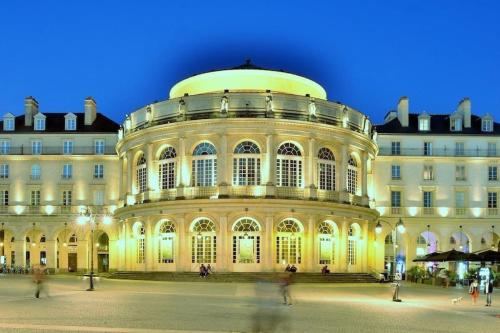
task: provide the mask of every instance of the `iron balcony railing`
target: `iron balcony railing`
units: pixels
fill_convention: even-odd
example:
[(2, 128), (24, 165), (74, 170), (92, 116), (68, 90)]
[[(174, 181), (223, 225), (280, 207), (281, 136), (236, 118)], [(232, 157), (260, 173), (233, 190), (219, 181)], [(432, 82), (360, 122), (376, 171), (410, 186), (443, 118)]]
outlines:
[(379, 147), (379, 156), (439, 156), (452, 157), (456, 156), (461, 157), (495, 157), (499, 156), (495, 150), (483, 149), (478, 148), (474, 149), (467, 149), (443, 148), (433, 148), (431, 152), (423, 148), (402, 148), (398, 150), (395, 150), (390, 147)]
[(65, 152), (62, 146), (45, 146), (40, 149), (33, 150), (31, 146), (27, 146), (21, 145), (22, 146), (1, 147), (4, 149), (0, 149), (0, 155), (115, 155), (116, 153), (115, 146), (106, 146), (101, 148), (97, 148), (93, 146), (74, 146), (71, 152)]

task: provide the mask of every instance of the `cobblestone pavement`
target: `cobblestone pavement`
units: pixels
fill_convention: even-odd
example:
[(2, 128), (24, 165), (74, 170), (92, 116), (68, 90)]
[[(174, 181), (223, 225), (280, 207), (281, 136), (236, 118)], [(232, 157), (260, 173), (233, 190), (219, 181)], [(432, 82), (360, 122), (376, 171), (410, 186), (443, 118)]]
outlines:
[[(200, 283), (100, 280), (93, 292), (85, 291), (86, 284), (76, 277), (60, 276), (52, 277), (47, 284), (49, 297), (44, 294), (38, 299), (33, 298), (34, 288), (29, 277), (0, 276), (0, 332), (117, 332), (134, 333), (153, 332), (246, 332), (259, 331), (256, 327), (260, 325), (262, 331), (291, 332), (479, 332), (500, 332), (500, 294), (500, 290), (495, 291), (492, 307), (484, 307), (485, 298), (482, 294), (477, 305), (472, 306), (466, 289), (454, 288), (445, 289), (421, 285), (403, 285), (401, 292), (402, 303), (391, 302), (391, 289), (390, 285), (368, 284), (333, 285), (323, 284), (310, 284), (292, 285), (293, 306), (283, 305), (279, 293), (279, 286), (265, 283), (261, 284)], [(451, 300), (460, 296), (464, 298), (459, 304), (452, 304)]]

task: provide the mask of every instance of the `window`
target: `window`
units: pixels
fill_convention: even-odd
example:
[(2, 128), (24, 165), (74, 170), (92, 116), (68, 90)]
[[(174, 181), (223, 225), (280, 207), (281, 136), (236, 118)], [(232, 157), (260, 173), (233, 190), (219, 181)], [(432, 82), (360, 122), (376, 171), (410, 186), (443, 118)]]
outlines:
[(136, 259), (138, 264), (144, 264), (145, 262), (145, 229), (143, 224), (140, 224), (136, 231), (137, 249)]
[(358, 190), (358, 175), (359, 171), (358, 169), (357, 162), (352, 155), (348, 161), (347, 170), (347, 192), (353, 194), (357, 194)]
[(3, 126), (4, 131), (14, 131), (15, 129), (15, 125), (14, 118), (10, 117), (5, 117), (4, 120), (4, 128)]
[(335, 190), (335, 158), (331, 150), (327, 148), (320, 148), (318, 155), (318, 179), (319, 189), (332, 191)]
[(348, 265), (356, 265), (356, 259), (357, 255), (356, 251), (357, 245), (357, 238), (358, 238), (355, 231), (352, 226), (351, 226), (348, 231), (348, 246), (347, 251), (348, 261)]
[(429, 131), (430, 129), (430, 118), (428, 117), (419, 117), (419, 131)]
[(232, 259), (233, 263), (245, 264), (254, 263), (260, 263), (260, 236), (257, 234), (260, 230), (260, 226), (256, 220), (249, 218), (240, 218), (234, 225), (232, 229), (233, 233), (232, 254)]
[(429, 181), (434, 180), (434, 176), (433, 167), (432, 165), (424, 165), (424, 169), (423, 178), (424, 180)]
[(41, 177), (41, 169), (40, 165), (36, 164), (35, 164), (31, 166), (31, 174), (30, 176), (31, 180), (39, 180)]
[(159, 175), (160, 185), (161, 189), (171, 189), (176, 187), (176, 157), (177, 157), (175, 149), (172, 147), (166, 147), (160, 155), (159, 166)]
[(97, 139), (99, 140), (95, 140), (94, 144), (94, 148), (95, 154), (99, 155), (103, 155), (105, 152), (105, 140), (101, 139)]
[(491, 209), (496, 209), (497, 207), (497, 193), (495, 192), (488, 192), (488, 208)]
[(44, 131), (45, 129), (45, 118), (39, 117), (35, 117), (35, 130), (38, 131)]
[[(302, 230), (300, 225), (295, 221), (291, 219), (285, 219), (278, 225), (277, 229), (278, 235), (276, 238), (276, 263), (281, 264), (300, 264), (302, 260), (301, 255), (302, 244), (300, 234)], [(299, 233), (299, 235), (295, 234)]]
[(325, 265), (334, 264), (335, 262), (335, 256), (336, 238), (335, 231), (330, 221), (322, 221), (318, 228), (319, 240), (319, 264)]
[(99, 206), (105, 205), (104, 204), (104, 191), (101, 190), (97, 190), (93, 192), (93, 199), (94, 205)]
[(4, 140), (0, 140), (0, 154), (10, 154), (10, 140), (2, 139)]
[(192, 250), (192, 263), (216, 263), (216, 247), (215, 224), (210, 220), (205, 218), (201, 218), (196, 221), (192, 227), (192, 244), (191, 242)]
[(290, 142), (286, 142), (279, 147), (277, 152), (276, 167), (276, 172), (277, 186), (290, 187), (302, 187), (302, 157), (300, 149), (297, 146)]
[(40, 140), (34, 140), (31, 142), (32, 154), (34, 155), (38, 155), (42, 154), (42, 141)]
[(7, 164), (0, 164), (0, 179), (8, 179), (9, 177), (9, 165)]
[(462, 129), (462, 119), (460, 118), (452, 118), (450, 127), (451, 131), (461, 131)]
[(192, 180), (193, 186), (207, 187), (216, 185), (217, 177), (217, 152), (215, 146), (208, 142), (203, 142), (196, 146), (193, 152), (192, 169)]
[(147, 188), (147, 163), (143, 153), (141, 154), (137, 161), (136, 168), (136, 179), (137, 185), (136, 183), (138, 193), (141, 193), (146, 192)]
[(72, 191), (70, 190), (64, 190), (62, 193), (62, 205), (65, 206), (71, 206), (72, 204)]
[(174, 263), (174, 248), (175, 228), (174, 224), (170, 221), (166, 221), (162, 223), (159, 229), (159, 233), (158, 256), (158, 263)]
[(62, 178), (65, 179), (71, 179), (72, 177), (72, 164), (64, 164), (63, 167), (63, 171)]
[(488, 166), (488, 181), (496, 181), (498, 180), (497, 173), (497, 166)]
[(424, 156), (431, 156), (432, 154), (432, 143), (430, 142), (424, 142)]
[(392, 208), (396, 208), (401, 207), (401, 192), (399, 191), (391, 191), (391, 206)]
[(489, 132), (493, 131), (493, 123), (492, 119), (482, 119), (482, 131), (485, 132)]
[(95, 164), (94, 167), (94, 178), (97, 179), (103, 179), (104, 177), (104, 165), (102, 164)]
[(401, 146), (400, 142), (391, 142), (391, 154), (394, 155), (400, 155), (401, 153)]
[(70, 117), (65, 120), (65, 130), (70, 131), (75, 131), (76, 129), (76, 118), (72, 117)]
[(487, 154), (489, 156), (497, 156), (497, 147), (495, 142), (490, 142), (488, 143)]
[(391, 179), (394, 180), (401, 180), (401, 176), (400, 165), (391, 165)]
[(424, 191), (423, 194), (423, 204), (424, 208), (431, 208), (433, 205), (432, 196), (432, 192), (428, 191)]
[(73, 141), (71, 140), (67, 140), (63, 141), (63, 154), (73, 154)]
[(30, 194), (30, 205), (33, 206), (39, 206), (40, 204), (40, 190), (32, 190)]
[(254, 185), (260, 185), (260, 149), (255, 143), (248, 141), (244, 141), (237, 145), (234, 151), (233, 164), (233, 185), (237, 186)]
[(0, 190), (0, 206), (8, 206), (9, 204), (9, 191), (7, 190)]
[(462, 142), (456, 142), (455, 145), (455, 155), (458, 156), (464, 156), (465, 154), (464, 143)]
[(461, 192), (455, 192), (455, 209), (456, 215), (464, 215), (465, 213), (465, 192), (459, 191)]
[(456, 181), (465, 181), (466, 179), (466, 172), (465, 165), (456, 165), (455, 172), (455, 177)]

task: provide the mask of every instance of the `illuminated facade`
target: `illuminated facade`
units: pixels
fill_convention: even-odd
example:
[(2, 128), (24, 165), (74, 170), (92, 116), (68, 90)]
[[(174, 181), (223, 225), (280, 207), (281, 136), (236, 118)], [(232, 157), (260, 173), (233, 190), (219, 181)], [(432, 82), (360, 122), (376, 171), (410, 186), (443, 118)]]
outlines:
[[(389, 236), (399, 217), (403, 219), (407, 232), (397, 235), (399, 262), (408, 261), (453, 237), (457, 245), (474, 251), (499, 240), (490, 225), (498, 224), (493, 209), (485, 209), (484, 184), (490, 185), (487, 196), (493, 201), (494, 184), (475, 181), (471, 175), (467, 184), (455, 184), (449, 177), (449, 163), (469, 165), (473, 168), (490, 167), (496, 162), (495, 156), (450, 156), (406, 154), (432, 136), (433, 117), (425, 134), (404, 129), (414, 127), (415, 115), (408, 115), (407, 99), (402, 99), (397, 112), (388, 114), (385, 124), (378, 126), (378, 133), (365, 115), (343, 104), (328, 101), (325, 90), (315, 82), (293, 74), (260, 69), (248, 63), (237, 68), (200, 74), (177, 83), (171, 90), (169, 99), (148, 105), (128, 115), (121, 127), (97, 113), (92, 99), (85, 100), (85, 114), (47, 114), (47, 121), (65, 127), (53, 132), (36, 130), (37, 120), (43, 116), (37, 109), (36, 101), (27, 98), (25, 115), (18, 117), (8, 114), (4, 117), (0, 137), (2, 160), (0, 167), (9, 169), (6, 177), (0, 176), (0, 185), (4, 198), (0, 211), (3, 233), (3, 259), (8, 266), (42, 262), (57, 270), (86, 270), (89, 263), (89, 246), (96, 246), (95, 258), (100, 270), (163, 271), (197, 271), (200, 264), (211, 264), (217, 271), (280, 271), (288, 264), (295, 264), (300, 271), (318, 271), (325, 265), (337, 272), (380, 272), (393, 260), (395, 251)], [(90, 226), (76, 223), (78, 212), (88, 205), (96, 215), (96, 238), (89, 242)], [(485, 144), (477, 135), (468, 133), (466, 117), (461, 110), (452, 119), (462, 117), (464, 130), (459, 141), (474, 145)], [(434, 140), (435, 154), (458, 134), (455, 128), (451, 133), (440, 133)], [(453, 194), (465, 186), (467, 195), (461, 207), (454, 206)], [(36, 142), (43, 139), (43, 148), (49, 145), (60, 147), (61, 151), (36, 153)], [(39, 164), (44, 175), (35, 180), (30, 178), (34, 164)], [(431, 182), (417, 179), (417, 173), (427, 176), (429, 172), (437, 174)], [(400, 154), (388, 154), (391, 144), (399, 142)], [(374, 229), (380, 219), (384, 221), (382, 232), (378, 235)], [(393, 178), (391, 173), (395, 166), (399, 166), (399, 179)], [(492, 144), (498, 137), (495, 129), (489, 135)], [(111, 215), (114, 223), (104, 224), (104, 217)], [(95, 150), (105, 140), (104, 153)], [(84, 154), (84, 146), (91, 146), (95, 149)], [(69, 170), (74, 167), (70, 180), (64, 176)], [(16, 125), (32, 118), (32, 124)], [(436, 168), (430, 172), (427, 163)]]

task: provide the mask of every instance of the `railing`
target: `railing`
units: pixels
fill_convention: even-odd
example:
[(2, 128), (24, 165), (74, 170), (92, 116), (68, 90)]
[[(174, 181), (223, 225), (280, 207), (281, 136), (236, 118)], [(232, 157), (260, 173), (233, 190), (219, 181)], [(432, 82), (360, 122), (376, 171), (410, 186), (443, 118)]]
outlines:
[(340, 198), (339, 192), (337, 191), (322, 190), (318, 190), (317, 193), (318, 200), (323, 201), (329, 201), (338, 202)]
[(399, 150), (399, 154), (393, 154), (393, 150), (389, 147), (379, 147), (379, 156), (434, 156), (443, 157), (441, 156), (450, 157), (458, 156), (461, 157), (494, 157), (498, 156), (496, 152), (491, 150), (478, 148), (472, 149), (457, 150), (454, 148), (433, 148), (431, 152), (425, 151), (424, 148), (402, 148)]
[(231, 186), (229, 190), (229, 196), (232, 197), (261, 197), (265, 196), (266, 192), (265, 186), (257, 185), (251, 185), (247, 186)]
[[(5, 215), (51, 215), (68, 214), (75, 215), (81, 213), (82, 206), (78, 205), (11, 205), (0, 205), (0, 214)], [(97, 206), (89, 206), (94, 214), (104, 214), (109, 212), (108, 207), (106, 206)]]
[(304, 189), (302, 188), (288, 187), (276, 187), (276, 197), (279, 198), (287, 198), (304, 199)]
[[(41, 148), (41, 153), (37, 153), (40, 151), (33, 151), (31, 146), (12, 146), (7, 149), (6, 148), (0, 149), (0, 155), (116, 155), (115, 146), (106, 146), (102, 149), (97, 149), (93, 146), (74, 146), (71, 154), (65, 153), (62, 146), (45, 146)], [(97, 150), (100, 153), (96, 153)]]
[(161, 190), (160, 195), (160, 200), (175, 200), (177, 195), (177, 191), (174, 187), (173, 189), (167, 189)]
[(416, 207), (412, 206), (402, 207), (398, 207), (399, 209), (395, 210), (394, 207), (389, 207), (379, 206), (374, 208), (376, 208), (382, 216), (392, 216), (397, 217), (401, 216), (412, 217), (448, 217), (471, 218), (498, 218), (500, 215), (500, 209), (496, 208), (466, 207)]

